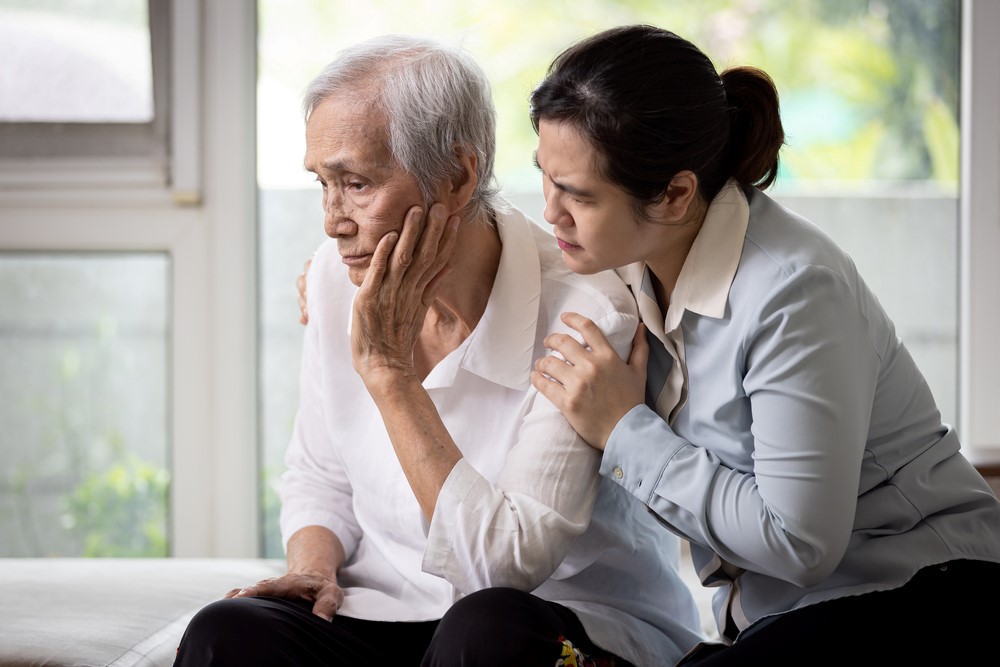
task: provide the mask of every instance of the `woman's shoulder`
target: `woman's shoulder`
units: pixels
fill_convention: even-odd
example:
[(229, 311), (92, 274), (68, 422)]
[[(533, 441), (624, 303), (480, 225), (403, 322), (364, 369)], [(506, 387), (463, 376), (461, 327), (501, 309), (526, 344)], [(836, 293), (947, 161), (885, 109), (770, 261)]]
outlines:
[(791, 276), (809, 267), (822, 267), (847, 278), (852, 282), (858, 278), (857, 269), (852, 259), (831, 236), (813, 222), (758, 190), (752, 190), (748, 198), (750, 212), (740, 269), (745, 273), (753, 273), (757, 271), (773, 271), (785, 276)]

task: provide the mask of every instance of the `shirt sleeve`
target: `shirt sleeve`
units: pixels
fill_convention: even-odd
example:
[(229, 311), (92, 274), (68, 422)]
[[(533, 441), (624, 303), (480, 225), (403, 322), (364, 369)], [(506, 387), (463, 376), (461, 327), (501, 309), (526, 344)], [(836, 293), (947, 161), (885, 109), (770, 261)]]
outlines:
[[(486, 587), (507, 586), (530, 592), (555, 573), (574, 539), (588, 528), (599, 485), (600, 453), (581, 439), (550, 400), (531, 388), (525, 401), (517, 439), (494, 486), (463, 459), (453, 469), (441, 490), (429, 528), (422, 568), (426, 572), (445, 578), (463, 595)], [(633, 315), (616, 312), (595, 321), (623, 357), (628, 355), (638, 319)]]
[(280, 478), (279, 495), (281, 501), (280, 524), (283, 545), (286, 549), (289, 538), (297, 531), (308, 526), (321, 526), (329, 529), (339, 538), (348, 559), (354, 553), (362, 532), (352, 510), (352, 491), (347, 475), (326, 428), (322, 398), (322, 353), (334, 354), (345, 346), (328, 341), (324, 337), (343, 335), (347, 328), (330, 321), (330, 314), (319, 305), (331, 303), (327, 291), (337, 288), (338, 282), (327, 278), (324, 274), (329, 263), (328, 252), (332, 245), (327, 242), (317, 253), (309, 270), (307, 299), (310, 319), (305, 328), (301, 366), (299, 406), (290, 443), (285, 455), (286, 470)]
[(855, 516), (860, 472), (880, 364), (878, 341), (873, 341), (868, 322), (868, 291), (825, 267), (808, 266), (786, 277), (764, 300), (743, 336), (742, 390), (750, 404), (753, 470), (743, 471), (725, 466), (713, 452), (676, 435), (662, 418), (645, 406), (638, 406), (621, 420), (609, 440), (600, 472), (629, 490), (676, 533), (711, 550), (732, 565), (806, 586), (825, 578), (835, 569), (847, 548)]

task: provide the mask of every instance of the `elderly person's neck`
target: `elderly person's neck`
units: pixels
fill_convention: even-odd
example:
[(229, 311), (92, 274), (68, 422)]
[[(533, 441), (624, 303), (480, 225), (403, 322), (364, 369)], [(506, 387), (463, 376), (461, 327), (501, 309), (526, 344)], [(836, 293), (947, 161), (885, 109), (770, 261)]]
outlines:
[(476, 219), (463, 219), (459, 226), (455, 249), (449, 262), (450, 269), (434, 302), (430, 305), (414, 350), (414, 362), (419, 378), (424, 379), (437, 363), (460, 345), (474, 330), (486, 309), (498, 268), (502, 247), (497, 229), (484, 215)]

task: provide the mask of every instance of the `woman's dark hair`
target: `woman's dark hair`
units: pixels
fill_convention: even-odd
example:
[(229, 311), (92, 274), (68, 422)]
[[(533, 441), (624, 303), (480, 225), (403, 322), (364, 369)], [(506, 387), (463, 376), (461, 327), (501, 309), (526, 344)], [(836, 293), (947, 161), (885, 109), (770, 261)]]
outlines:
[(540, 120), (570, 123), (592, 142), (604, 161), (595, 167), (607, 179), (623, 188), (632, 198), (635, 209), (642, 218), (647, 205), (662, 200), (672, 176), (683, 170), (690, 170), (698, 176), (700, 193), (709, 203), (731, 177), (743, 187), (768, 188), (777, 176), (779, 151), (784, 142), (776, 87), (766, 72), (750, 67), (732, 68), (719, 75), (709, 58), (690, 42), (668, 31), (645, 24), (609, 29), (577, 43), (558, 56), (530, 98), (530, 116), (537, 133)]

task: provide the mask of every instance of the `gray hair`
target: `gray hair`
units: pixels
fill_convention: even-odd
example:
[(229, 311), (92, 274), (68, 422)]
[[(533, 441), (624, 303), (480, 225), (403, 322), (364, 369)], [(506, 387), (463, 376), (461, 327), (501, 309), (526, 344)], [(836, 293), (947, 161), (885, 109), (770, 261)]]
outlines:
[(466, 209), (475, 217), (485, 215), (489, 219), (505, 208), (493, 170), (496, 146), (496, 121), (490, 86), (484, 72), (471, 56), (458, 49), (451, 49), (429, 40), (403, 35), (388, 35), (368, 40), (343, 50), (307, 87), (303, 101), (305, 120), (323, 100), (340, 91), (371, 92), (373, 102), (387, 119), (389, 151), (399, 165), (416, 179), (426, 201), (430, 202), (438, 185), (457, 176), (461, 171), (457, 148), (476, 156), (477, 186)]

